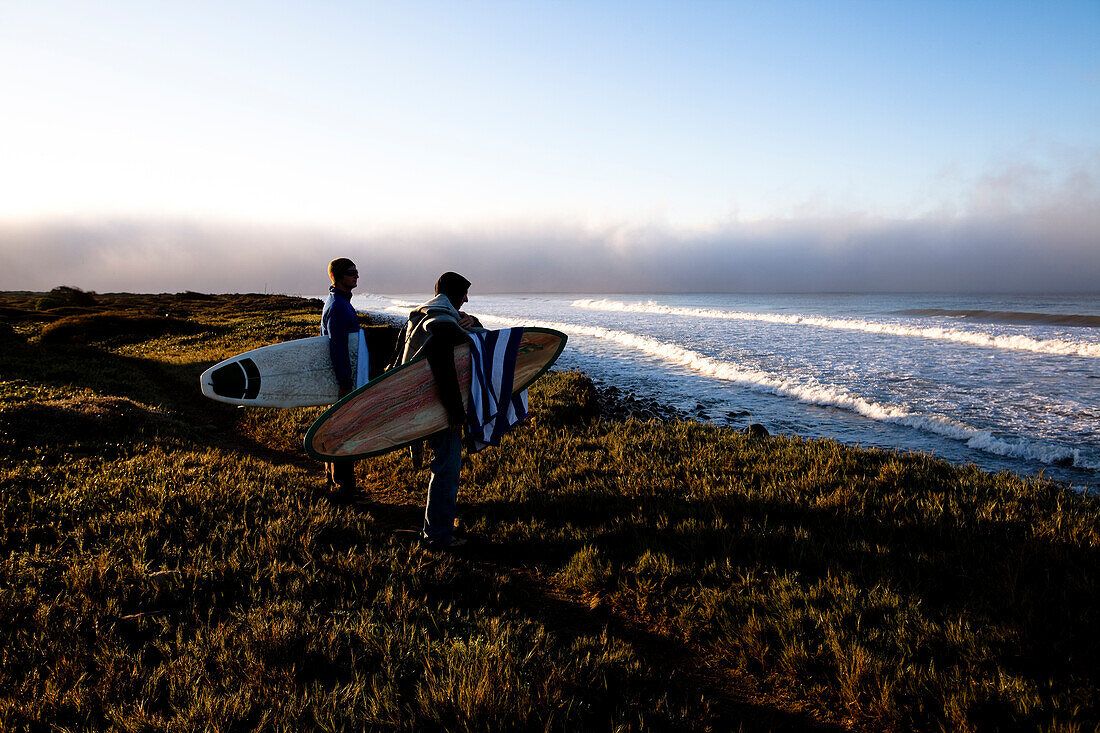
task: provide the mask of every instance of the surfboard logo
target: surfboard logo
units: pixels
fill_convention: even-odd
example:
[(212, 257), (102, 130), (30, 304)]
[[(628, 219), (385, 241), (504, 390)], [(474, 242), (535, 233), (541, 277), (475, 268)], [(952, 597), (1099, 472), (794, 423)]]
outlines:
[(540, 351), (544, 349), (544, 346), (538, 344), (533, 342), (523, 341), (519, 345), (517, 353), (521, 355), (533, 352), (534, 351)]
[(245, 358), (227, 364), (214, 370), (210, 378), (212, 390), (216, 395), (233, 399), (255, 399), (259, 392), (261, 381), (261, 376), (256, 364), (251, 358)]

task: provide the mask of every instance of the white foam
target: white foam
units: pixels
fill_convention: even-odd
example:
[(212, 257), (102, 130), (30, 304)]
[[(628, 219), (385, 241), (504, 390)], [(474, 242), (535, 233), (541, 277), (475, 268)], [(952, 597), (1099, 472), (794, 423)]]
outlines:
[(898, 424), (965, 442), (970, 448), (1001, 456), (1019, 458), (1051, 464), (1072, 460), (1075, 467), (1100, 470), (1100, 465), (1083, 459), (1079, 450), (1024, 439), (1008, 440), (945, 416), (924, 414), (905, 407), (869, 400), (840, 386), (824, 384), (813, 378), (804, 379), (788, 378), (713, 358), (679, 346), (648, 337), (605, 328), (566, 323), (538, 321), (487, 315), (480, 315), (481, 320), (508, 326), (527, 326), (551, 328), (570, 334), (587, 336), (621, 344), (711, 377), (739, 384), (754, 390), (791, 398), (806, 403), (839, 408), (885, 423)]
[(351, 303), (361, 310), (379, 312), (383, 311), (406, 310), (416, 307), (419, 303), (368, 292), (353, 295)]
[(419, 302), (386, 296), (366, 294), (362, 296), (356, 296), (356, 298), (368, 298), (375, 302), (379, 303), (389, 311), (400, 310), (407, 310), (416, 307), (422, 303)]
[(675, 307), (652, 303), (627, 303), (609, 300), (580, 299), (572, 302), (572, 306), (580, 309), (615, 312), (627, 312), (798, 325), (950, 341), (983, 347), (1027, 351), (1048, 354), (1100, 358), (1100, 344), (1060, 339), (1038, 339), (1021, 335), (1001, 335), (961, 329), (937, 327), (916, 327), (856, 319), (843, 319), (818, 316), (789, 315), (770, 313), (758, 313), (700, 308)]

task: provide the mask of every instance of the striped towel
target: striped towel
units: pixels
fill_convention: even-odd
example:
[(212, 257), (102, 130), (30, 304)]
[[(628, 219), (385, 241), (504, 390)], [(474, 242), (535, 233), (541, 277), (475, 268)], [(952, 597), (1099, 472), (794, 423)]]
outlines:
[(502, 435), (527, 417), (527, 390), (512, 395), (514, 373), (519, 346), (523, 336), (523, 327), (490, 331), (468, 333), (471, 344), (471, 391), (467, 417), (469, 428), (476, 451), (490, 445), (499, 445)]
[(361, 328), (358, 332), (357, 362), (355, 388), (357, 389), (363, 386), (369, 382), (369, 372), (370, 360), (364, 332)]

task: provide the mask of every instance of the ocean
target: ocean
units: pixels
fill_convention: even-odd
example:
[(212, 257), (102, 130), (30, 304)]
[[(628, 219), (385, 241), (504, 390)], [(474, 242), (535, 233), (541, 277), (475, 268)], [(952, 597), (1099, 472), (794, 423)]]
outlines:
[[(830, 438), (852, 445), (928, 453), (952, 462), (1054, 479), (1081, 491), (1100, 492), (1100, 297), (865, 295), (479, 295), (475, 292), (464, 310), (480, 317), (487, 327), (546, 326), (566, 332), (571, 339), (557, 366), (582, 370), (599, 383), (612, 384), (676, 407), (701, 419), (738, 428), (761, 422), (770, 432), (812, 438)], [(359, 310), (404, 316), (420, 296), (356, 295), (353, 302)]]

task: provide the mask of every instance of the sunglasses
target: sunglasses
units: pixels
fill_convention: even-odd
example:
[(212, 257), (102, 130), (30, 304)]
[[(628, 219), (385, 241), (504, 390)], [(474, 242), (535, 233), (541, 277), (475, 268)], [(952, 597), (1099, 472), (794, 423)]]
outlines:
[(344, 272), (342, 276), (358, 277), (359, 275), (358, 271), (356, 270), (349, 270)]

